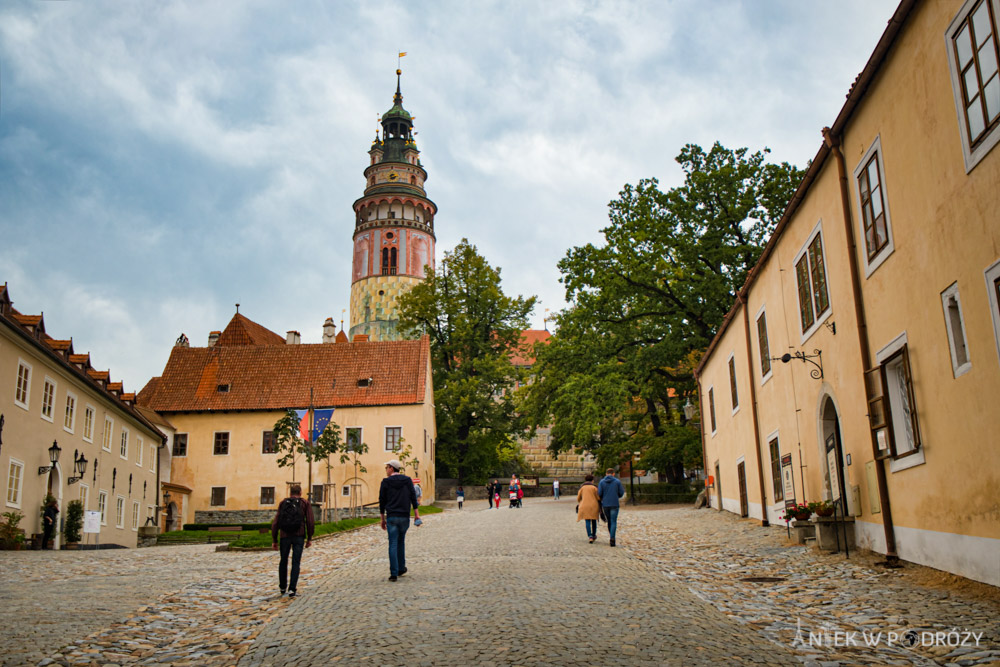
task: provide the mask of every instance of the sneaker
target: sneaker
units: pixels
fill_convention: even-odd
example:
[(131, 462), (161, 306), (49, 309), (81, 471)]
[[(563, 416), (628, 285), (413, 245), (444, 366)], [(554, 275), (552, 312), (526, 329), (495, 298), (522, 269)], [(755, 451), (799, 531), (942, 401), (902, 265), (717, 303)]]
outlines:
[(399, 575), (397, 576), (402, 576), (406, 574), (408, 571), (408, 569), (404, 567), (399, 571)]
[(395, 575), (389, 575), (391, 576), (387, 579), (392, 582), (393, 582), (397, 581), (398, 577)]
[(589, 539), (589, 543), (594, 543), (595, 539), (595, 537), (590, 537)]
[(610, 545), (611, 547), (615, 547), (615, 540), (616, 539), (612, 538), (610, 540)]
[(292, 590), (290, 592), (289, 590), (288, 597), (291, 599), (295, 598), (297, 594), (296, 591)]
[(279, 597), (284, 596), (286, 592), (286, 590), (284, 589), (280, 589)]

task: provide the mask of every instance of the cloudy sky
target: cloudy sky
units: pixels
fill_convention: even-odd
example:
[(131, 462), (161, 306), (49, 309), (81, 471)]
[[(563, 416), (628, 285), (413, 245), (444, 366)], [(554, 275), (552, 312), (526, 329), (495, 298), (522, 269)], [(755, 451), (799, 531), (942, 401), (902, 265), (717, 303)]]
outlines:
[(429, 197), (439, 205), (437, 258), (466, 236), (502, 273), (506, 293), (540, 296), (533, 325), (541, 328), (544, 309), (564, 306), (556, 263), (569, 247), (599, 241), (608, 205), (625, 183), (656, 176), (665, 189), (682, 181), (674, 157), (686, 142), (772, 149), (772, 158), (804, 165), (819, 149), (821, 127), (831, 124), (891, 15), (897, 0), (777, 1), (476, 1), (338, 2), (314, 0), (130, 2), (6, 0), (0, 8), (0, 274), (21, 313), (43, 313), (49, 334), (74, 340), (75, 348), (134, 392), (161, 372), (174, 340), (184, 331), (195, 345), (204, 345), (210, 330), (223, 328), (240, 302), (240, 312), (280, 334), (295, 328), (306, 342), (320, 342), (322, 321), (349, 307), (352, 203), (361, 193), (377, 116), (391, 106), (398, 50), (409, 53), (402, 61), (404, 105), (414, 116)]

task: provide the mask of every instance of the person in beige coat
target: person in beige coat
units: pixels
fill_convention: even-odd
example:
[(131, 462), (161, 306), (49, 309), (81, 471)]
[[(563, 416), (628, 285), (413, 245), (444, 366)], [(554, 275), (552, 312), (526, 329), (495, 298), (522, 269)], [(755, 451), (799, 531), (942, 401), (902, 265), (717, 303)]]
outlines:
[(590, 544), (595, 541), (597, 534), (597, 524), (600, 508), (600, 502), (597, 488), (593, 482), (593, 474), (588, 474), (585, 478), (585, 483), (581, 486), (577, 496), (578, 507), (577, 512), (577, 521), (584, 520)]

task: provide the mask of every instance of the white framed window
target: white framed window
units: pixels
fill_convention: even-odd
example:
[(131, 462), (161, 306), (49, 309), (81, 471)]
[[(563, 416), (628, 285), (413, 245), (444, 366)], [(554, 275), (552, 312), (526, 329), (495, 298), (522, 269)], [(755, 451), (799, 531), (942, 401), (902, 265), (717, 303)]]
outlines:
[(118, 495), (116, 498), (116, 528), (124, 528), (124, 510), (125, 500), (124, 496)]
[(402, 435), (402, 426), (385, 426), (385, 451), (390, 451), (394, 452), (400, 450)]
[(1000, 83), (997, 18), (1000, 13), (1000, 2), (996, 0), (966, 0), (946, 31), (945, 36), (951, 78), (966, 171), (970, 172), (1000, 140)]
[(351, 494), (350, 490), (351, 486), (346, 484), (342, 486), (342, 496), (345, 497), (349, 497)]
[(887, 188), (880, 139), (877, 135), (873, 143), (854, 170), (854, 190), (855, 204), (861, 214), (856, 216), (859, 227), (859, 238), (865, 239), (861, 254), (867, 279), (891, 254), (894, 249), (890, 211), (888, 205)]
[(97, 510), (100, 514), (100, 519), (101, 525), (107, 526), (107, 506), (108, 492), (102, 489), (103, 490), (99, 490), (98, 501), (98, 506)]
[(998, 356), (998, 361), (1000, 361), (1000, 258), (984, 271), (984, 276), (986, 283), (989, 311), (990, 310)]
[(941, 297), (954, 377), (957, 378), (969, 371), (971, 367), (971, 360), (968, 348), (968, 341), (961, 306), (957, 282), (951, 285), (941, 293)]
[(54, 404), (56, 392), (56, 382), (46, 375), (44, 379), (41, 409), (41, 414), (42, 418), (53, 423)]
[(132, 506), (131, 529), (137, 532), (139, 523), (140, 507), (139, 501), (133, 501)]
[(29, 409), (30, 399), (30, 388), (31, 382), (32, 366), (23, 360), (19, 359), (15, 390), (15, 405), (25, 409)]
[(84, 510), (86, 510), (88, 505), (89, 495), (89, 485), (82, 483), (80, 483), (78, 500), (79, 499), (82, 505)]
[(75, 394), (71, 392), (67, 391), (66, 398), (66, 403), (65, 408), (63, 429), (70, 433), (73, 433), (75, 428), (76, 405), (77, 401)]
[(911, 361), (907, 345), (907, 336), (905, 331), (876, 353), (877, 366), (865, 372), (870, 425), (875, 437), (879, 452), (879, 458), (891, 458), (890, 471), (897, 472), (924, 463), (925, 459), (919, 428), (917, 407), (914, 396)]
[(128, 429), (123, 426), (121, 430), (120, 441), (120, 458), (127, 460), (128, 459), (129, 437), (129, 433)]
[(113, 418), (109, 416), (105, 416), (104, 425), (104, 429), (102, 445), (102, 449), (109, 452), (111, 451), (111, 443), (113, 435), (114, 426), (114, 422)]
[(138, 467), (142, 467), (143, 463), (144, 447), (144, 442), (142, 438), (137, 436), (136, 447), (136, 451), (137, 455), (136, 464)]
[(24, 463), (14, 458), (9, 459), (7, 486), (6, 505), (15, 508), (21, 509), (23, 482)]
[(827, 287), (825, 252), (823, 245), (822, 224), (820, 220), (796, 256), (794, 263), (802, 334), (801, 342), (805, 342), (830, 314), (830, 305)]
[(730, 353), (727, 364), (728, 368), (731, 394), (732, 414), (734, 415), (738, 412), (740, 407), (736, 373), (735, 364), (735, 358), (734, 353)]
[(711, 432), (713, 436), (717, 433), (717, 424), (716, 420), (715, 407), (714, 386), (709, 388), (708, 393), (708, 399), (710, 416)]
[(155, 472), (156, 467), (157, 455), (157, 444), (150, 444), (149, 449), (149, 470)]
[(88, 404), (85, 408), (84, 419), (83, 432), (82, 436), (84, 441), (93, 442), (93, 437), (94, 423), (96, 412), (95, 408), (91, 405)]
[(757, 329), (757, 341), (761, 375), (761, 385), (765, 384), (772, 376), (772, 371), (768, 337), (765, 307), (762, 306), (758, 312), (756, 321)]

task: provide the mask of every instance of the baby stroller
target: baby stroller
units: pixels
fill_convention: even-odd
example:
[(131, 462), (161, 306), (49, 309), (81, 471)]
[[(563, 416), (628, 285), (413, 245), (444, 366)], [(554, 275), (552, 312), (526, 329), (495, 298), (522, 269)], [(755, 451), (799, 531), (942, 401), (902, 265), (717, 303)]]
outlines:
[(518, 493), (516, 489), (512, 488), (509, 491), (509, 508), (513, 508), (518, 507)]

